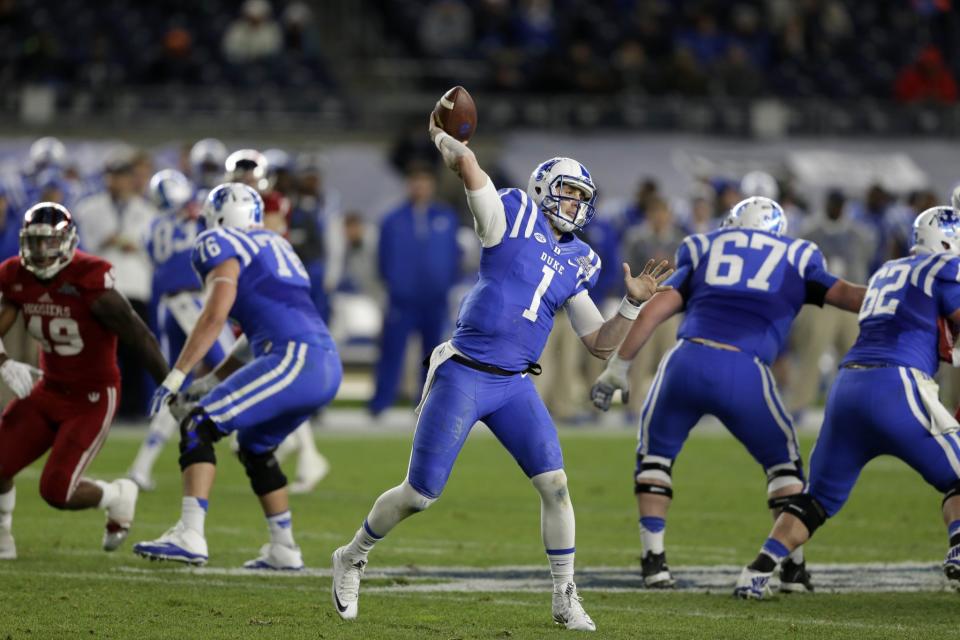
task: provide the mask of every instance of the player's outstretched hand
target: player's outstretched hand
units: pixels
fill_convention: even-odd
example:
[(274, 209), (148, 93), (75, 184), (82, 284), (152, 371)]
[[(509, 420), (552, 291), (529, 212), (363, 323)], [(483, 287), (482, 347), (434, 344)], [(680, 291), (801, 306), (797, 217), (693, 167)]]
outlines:
[(628, 404), (630, 391), (629, 375), (630, 361), (620, 359), (615, 353), (608, 361), (605, 370), (599, 375), (591, 389), (591, 399), (595, 407), (606, 412), (610, 407), (614, 392), (619, 389), (621, 393), (624, 404)]
[[(438, 147), (445, 166), (459, 174), (460, 170), (459, 161), (462, 156), (473, 153), (466, 148), (467, 143), (459, 141), (446, 134), (446, 142)], [(439, 100), (433, 111), (431, 111), (428, 122), (428, 133), (435, 146), (437, 143), (437, 136), (445, 133), (440, 125), (437, 114), (440, 107)]]
[(17, 397), (22, 399), (29, 395), (33, 388), (35, 383), (35, 375), (37, 379), (43, 374), (40, 370), (28, 364), (8, 358), (0, 365), (0, 376)]
[(632, 276), (628, 263), (623, 263), (624, 279), (628, 297), (640, 302), (650, 299), (656, 293), (671, 290), (670, 286), (661, 285), (675, 271), (669, 265), (668, 261), (664, 260), (657, 264), (652, 258), (646, 264), (640, 274), (635, 277)]
[(151, 400), (149, 415), (151, 417), (155, 416), (165, 404), (169, 404), (174, 399), (174, 395), (179, 391), (186, 377), (184, 373), (173, 367), (161, 384), (156, 389)]

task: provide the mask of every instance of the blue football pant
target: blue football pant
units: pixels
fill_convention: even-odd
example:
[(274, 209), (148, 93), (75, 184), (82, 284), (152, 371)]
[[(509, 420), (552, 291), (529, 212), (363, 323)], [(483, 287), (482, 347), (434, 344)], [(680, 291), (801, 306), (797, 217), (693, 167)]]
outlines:
[(778, 395), (774, 378), (767, 365), (749, 354), (718, 349), (682, 339), (662, 360), (641, 410), (637, 457), (652, 455), (672, 460), (677, 457), (692, 428), (706, 415), (712, 415), (719, 419), (735, 438), (743, 444), (751, 455), (764, 469), (800, 460), (799, 446), (791, 419)]
[(501, 376), (475, 370), (453, 361), (448, 361), (438, 367), (417, 424), (408, 471), (408, 480), (415, 490), (429, 498), (440, 497), (456, 459), (475, 421), (481, 420), (515, 459), (527, 477), (563, 468), (563, 459), (555, 426), (532, 381), (525, 375)]
[(238, 443), (241, 449), (260, 454), (272, 450), (315, 412), (333, 399), (342, 380), (342, 367), (338, 354), (332, 346), (293, 341), (274, 345), (270, 352), (260, 355), (215, 387), (199, 404), (223, 433), (238, 432)]
[(960, 436), (956, 433), (933, 435), (928, 429), (930, 422), (929, 416), (920, 399), (916, 378), (920, 374), (908, 368), (893, 366), (873, 369), (841, 369), (831, 390), (827, 402), (824, 423), (811, 456), (808, 493), (822, 505), (829, 516), (835, 515), (847, 500), (863, 467), (872, 459), (881, 455), (889, 455), (899, 458), (918, 472), (931, 486), (944, 493), (960, 480)]

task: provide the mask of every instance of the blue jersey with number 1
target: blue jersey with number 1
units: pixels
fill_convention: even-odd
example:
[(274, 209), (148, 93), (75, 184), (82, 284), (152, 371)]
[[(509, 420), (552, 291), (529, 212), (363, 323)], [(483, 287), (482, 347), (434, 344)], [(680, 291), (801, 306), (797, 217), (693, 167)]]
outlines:
[(521, 189), (504, 189), (499, 192), (506, 216), (506, 230), (500, 243), (482, 250), (478, 282), (462, 302), (452, 345), (471, 359), (512, 371), (521, 371), (540, 357), (553, 324), (554, 315), (569, 298), (592, 287), (596, 283), (601, 267), (600, 259), (590, 247), (572, 234), (563, 234), (558, 241), (551, 224)]
[(782, 349), (792, 323), (804, 303), (822, 304), (827, 291), (838, 279), (826, 270), (822, 253), (813, 242), (751, 229), (725, 228), (706, 234), (695, 234), (684, 239), (676, 253), (676, 271), (666, 283), (679, 291), (686, 301), (685, 317), (678, 331), (678, 338), (702, 338), (735, 346), (770, 365)]
[(256, 354), (260, 355), (269, 345), (292, 340), (308, 341), (318, 344), (333, 345), (328, 331), (310, 296), (310, 279), (304, 266), (287, 241), (274, 232), (263, 229), (245, 230), (223, 227), (204, 231), (197, 239), (193, 254), (193, 264), (203, 281), (213, 268), (231, 258), (238, 260), (241, 269), (237, 286), (237, 297), (230, 314), (241, 326)]
[(856, 343), (844, 359), (843, 363), (891, 364), (917, 369), (932, 376), (938, 368), (938, 317), (950, 315), (960, 308), (960, 258), (947, 253), (914, 255), (885, 263), (871, 277), (860, 313), (860, 333)]

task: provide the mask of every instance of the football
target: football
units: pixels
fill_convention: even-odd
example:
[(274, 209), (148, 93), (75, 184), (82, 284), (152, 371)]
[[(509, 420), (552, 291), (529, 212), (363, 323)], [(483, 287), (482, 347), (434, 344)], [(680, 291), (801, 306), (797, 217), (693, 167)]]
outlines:
[(477, 110), (473, 99), (465, 88), (458, 85), (448, 90), (440, 99), (435, 111), (437, 122), (444, 131), (461, 142), (467, 142), (475, 132), (477, 124)]

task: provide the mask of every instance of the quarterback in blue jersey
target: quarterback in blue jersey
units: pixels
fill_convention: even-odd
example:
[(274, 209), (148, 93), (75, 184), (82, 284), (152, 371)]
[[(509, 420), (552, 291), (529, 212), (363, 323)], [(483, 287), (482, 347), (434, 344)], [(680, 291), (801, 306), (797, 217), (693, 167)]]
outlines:
[[(191, 210), (194, 199), (194, 188), (186, 177), (178, 171), (165, 168), (152, 176), (148, 193), (159, 214), (152, 223), (146, 242), (146, 249), (154, 268), (152, 286), (153, 305), (156, 309), (156, 328), (161, 348), (171, 367), (202, 310), (204, 299), (201, 282), (192, 264), (191, 258), (195, 241), (201, 229), (200, 223)], [(143, 490), (148, 491), (156, 487), (151, 471), (166, 442), (176, 432), (177, 422), (166, 405), (152, 418), (147, 434), (127, 475)], [(225, 325), (202, 361), (208, 372), (216, 367), (230, 350), (235, 340), (232, 331)]]
[[(628, 371), (633, 358), (659, 324), (678, 312), (685, 311), (676, 346), (663, 357), (641, 411), (634, 481), (643, 551), (642, 572), (645, 585), (656, 589), (673, 586), (664, 548), (666, 515), (672, 500), (672, 467), (691, 429), (707, 414), (717, 417), (746, 448), (767, 474), (768, 507), (777, 515), (787, 497), (802, 491), (804, 478), (800, 453), (791, 417), (784, 409), (769, 365), (781, 351), (794, 318), (805, 303), (828, 304), (853, 312), (858, 308), (866, 289), (840, 280), (826, 270), (820, 250), (811, 242), (786, 236), (787, 221), (780, 204), (760, 196), (748, 198), (733, 207), (719, 230), (685, 237), (676, 254), (676, 273), (667, 281), (674, 289), (646, 304), (633, 328), (591, 390), (595, 406), (607, 410), (614, 390), (629, 393)], [(809, 590), (809, 575), (799, 550), (783, 573), (784, 589)]]
[(180, 462), (184, 489), (181, 520), (157, 540), (136, 544), (133, 552), (145, 557), (203, 565), (208, 556), (203, 524), (215, 473), (214, 443), (227, 434), (237, 432), (240, 459), (267, 518), (270, 538), (258, 557), (243, 566), (253, 569), (302, 569), (303, 560), (293, 538), (285, 477), (273, 454), (277, 446), (308, 417), (335, 397), (343, 372), (336, 348), (310, 297), (310, 280), (301, 262), (284, 238), (263, 228), (263, 203), (258, 193), (247, 185), (228, 183), (212, 189), (203, 208), (207, 229), (197, 237), (191, 260), (209, 292), (204, 307), (172, 370), (155, 394), (151, 410), (154, 414), (180, 390), (187, 375), (209, 350), (230, 315), (242, 326), (253, 352), (254, 360), (238, 369), (211, 390), (181, 422)]
[(960, 586), (960, 425), (939, 400), (937, 384), (931, 379), (938, 367), (939, 318), (960, 324), (960, 216), (956, 210), (943, 206), (926, 210), (914, 220), (911, 256), (886, 262), (871, 278), (859, 315), (861, 334), (842, 362), (828, 398), (823, 426), (810, 459), (810, 476), (806, 490), (786, 505), (754, 562), (742, 570), (734, 594), (744, 598), (763, 598), (771, 592), (770, 576), (786, 555), (809, 539), (816, 530), (843, 507), (863, 467), (876, 456), (891, 455), (909, 464), (934, 488), (943, 494), (942, 515), (947, 527), (950, 547), (942, 568), (953, 586)]
[(540, 372), (537, 362), (559, 309), (565, 307), (576, 331), (592, 354), (604, 358), (610, 355), (629, 329), (641, 303), (653, 296), (669, 273), (666, 262), (656, 266), (652, 262), (635, 278), (624, 264), (626, 295), (618, 314), (605, 322), (587, 292), (596, 281), (601, 264), (593, 251), (573, 234), (591, 219), (598, 191), (588, 170), (576, 160), (557, 157), (537, 165), (526, 189), (505, 189), (498, 192), (467, 146), (441, 131), (431, 115), (429, 132), (446, 165), (461, 177), (482, 249), (479, 280), (462, 302), (453, 339), (438, 346), (431, 355), (406, 479), (380, 496), (350, 543), (334, 551), (332, 598), (340, 617), (349, 619), (357, 616), (360, 581), (370, 550), (402, 520), (430, 506), (441, 495), (455, 461), (475, 421), (482, 420), (507, 449), (536, 488), (541, 498), (542, 536), (554, 580), (553, 619), (567, 628), (592, 631), (596, 626), (583, 609), (574, 582), (574, 519), (558, 437), (553, 423), (528, 374)]

